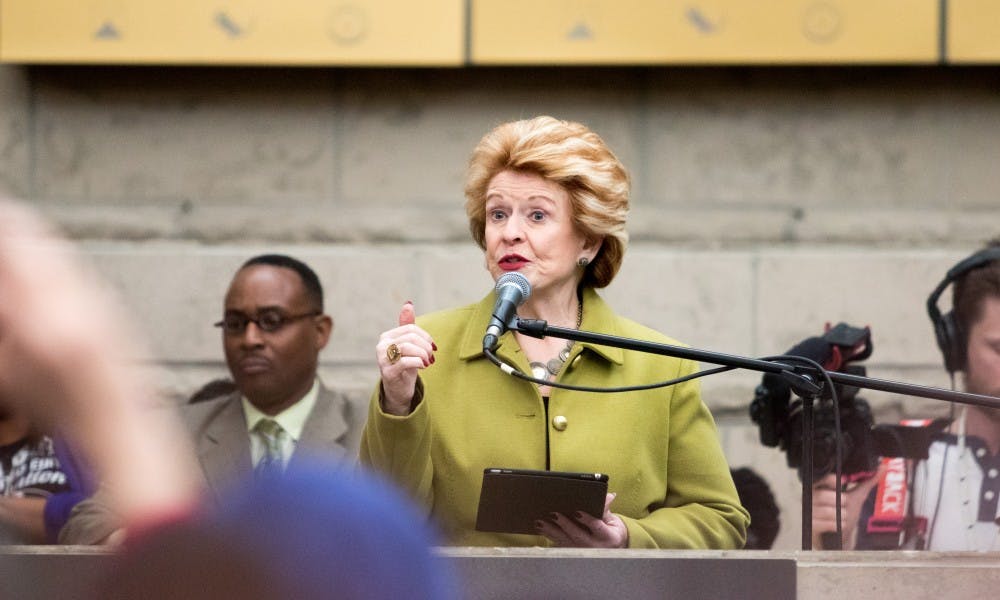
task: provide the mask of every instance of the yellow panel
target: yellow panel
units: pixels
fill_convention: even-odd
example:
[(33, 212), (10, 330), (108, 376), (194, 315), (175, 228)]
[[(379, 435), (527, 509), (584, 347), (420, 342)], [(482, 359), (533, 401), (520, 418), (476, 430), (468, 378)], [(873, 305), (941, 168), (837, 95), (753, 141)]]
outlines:
[(949, 62), (967, 63), (1000, 62), (1000, 3), (996, 0), (949, 0), (947, 19), (947, 58)]
[(393, 0), (285, 0), (0, 0), (0, 60), (12, 62), (207, 64), (366, 65), (458, 65), (464, 63), (465, 41), (465, 0), (423, 0), (416, 2)]
[(727, 0), (472, 0), (471, 60), (477, 64), (539, 64), (794, 63), (925, 63), (938, 61), (939, 0)]

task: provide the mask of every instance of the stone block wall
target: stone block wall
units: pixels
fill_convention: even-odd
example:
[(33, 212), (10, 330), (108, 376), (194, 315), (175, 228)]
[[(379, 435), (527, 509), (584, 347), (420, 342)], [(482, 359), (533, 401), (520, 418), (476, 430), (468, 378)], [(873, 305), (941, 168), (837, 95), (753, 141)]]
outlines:
[[(247, 257), (266, 251), (288, 252), (313, 264), (325, 285), (337, 329), (323, 357), (323, 376), (364, 403), (376, 376), (373, 348), (378, 332), (393, 325), (399, 305), (410, 298), (422, 312), (476, 300), (492, 285), (466, 229), (461, 184), (468, 154), (481, 135), (498, 122), (545, 113), (586, 123), (603, 136), (631, 170), (633, 181), (632, 242), (621, 274), (605, 294), (622, 313), (700, 348), (748, 356), (776, 354), (838, 320), (873, 327), (875, 345), (869, 375), (947, 387), (923, 302), (949, 266), (1000, 231), (1000, 70), (992, 68), (657, 68), (367, 69), (38, 67), (0, 66), (0, 194), (25, 200), (56, 220), (125, 299), (150, 341), (138, 364), (153, 371), (165, 396), (180, 400), (211, 377), (225, 375), (218, 332), (213, 328), (231, 272)], [(735, 372), (705, 379), (703, 386), (733, 466), (752, 465), (772, 481), (784, 513), (779, 548), (798, 546), (798, 486), (780, 451), (761, 447), (746, 411), (759, 375)], [(940, 403), (866, 392), (881, 420), (946, 411)]]

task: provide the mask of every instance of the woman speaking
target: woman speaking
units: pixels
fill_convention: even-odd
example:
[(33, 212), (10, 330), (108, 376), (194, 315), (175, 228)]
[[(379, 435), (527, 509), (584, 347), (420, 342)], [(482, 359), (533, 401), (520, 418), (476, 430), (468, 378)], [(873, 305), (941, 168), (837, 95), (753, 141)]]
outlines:
[[(697, 380), (663, 388), (616, 394), (583, 393), (506, 376), (484, 355), (483, 340), (497, 296), (492, 293), (477, 303), (416, 318), (411, 304), (403, 305), (398, 326), (382, 334), (376, 348), (381, 378), (373, 396), (361, 450), (361, 462), (387, 474), (422, 502), (450, 545), (642, 548), (740, 548), (749, 518), (741, 507), (707, 407), (701, 400)], [(522, 274), (531, 285), (530, 296), (518, 310), (519, 317), (544, 320), (550, 325), (672, 344), (676, 341), (615, 314), (596, 291), (610, 284), (620, 266), (628, 240), (625, 224), (629, 206), (628, 172), (599, 136), (581, 124), (543, 117), (502, 124), (486, 135), (474, 150), (465, 180), (466, 207), (472, 236), (484, 251), (486, 267), (495, 280), (512, 271)], [(476, 531), (475, 526), (483, 470), (491, 467), (609, 474), (609, 488), (602, 516), (553, 514), (534, 522), (537, 535)], [(614, 387), (651, 383), (691, 374), (698, 366), (690, 361), (547, 337), (538, 339), (509, 330), (500, 336), (495, 351), (500, 360), (539, 379), (579, 386)]]

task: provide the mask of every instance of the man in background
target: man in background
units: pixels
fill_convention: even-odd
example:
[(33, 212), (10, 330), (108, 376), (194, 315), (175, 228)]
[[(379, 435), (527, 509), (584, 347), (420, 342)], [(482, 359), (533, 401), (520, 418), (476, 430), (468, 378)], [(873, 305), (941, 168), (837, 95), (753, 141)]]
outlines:
[[(250, 258), (236, 273), (225, 296), (223, 318), (219, 323), (227, 365), (237, 390), (213, 399), (183, 406), (180, 413), (190, 433), (208, 492), (215, 499), (236, 481), (256, 474), (281, 473), (289, 463), (309, 454), (351, 465), (356, 457), (365, 415), (363, 411), (354, 410), (345, 397), (326, 388), (317, 377), (319, 354), (327, 344), (334, 325), (332, 319), (324, 313), (322, 287), (314, 271), (299, 260), (284, 255), (270, 254)], [(77, 506), (60, 536), (60, 543), (77, 544), (113, 543), (122, 537), (121, 522), (102, 501), (99, 494)]]

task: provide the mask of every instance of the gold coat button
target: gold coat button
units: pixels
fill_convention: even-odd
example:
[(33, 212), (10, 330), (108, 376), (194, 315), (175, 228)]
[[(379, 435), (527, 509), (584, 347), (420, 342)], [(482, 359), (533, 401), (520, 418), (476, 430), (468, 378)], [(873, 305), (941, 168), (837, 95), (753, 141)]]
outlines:
[(566, 417), (561, 415), (556, 415), (558, 416), (553, 417), (552, 422), (553, 427), (558, 431), (563, 431), (567, 428), (568, 424)]

